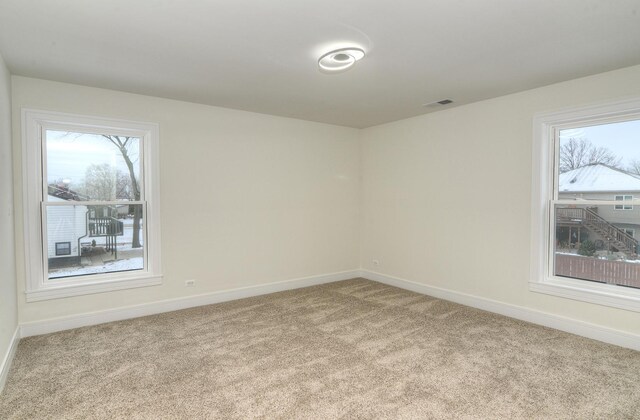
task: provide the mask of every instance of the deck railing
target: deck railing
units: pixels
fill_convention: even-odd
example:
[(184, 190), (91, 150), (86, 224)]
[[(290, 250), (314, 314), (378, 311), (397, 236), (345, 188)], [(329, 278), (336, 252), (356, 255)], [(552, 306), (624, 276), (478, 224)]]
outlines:
[(123, 222), (115, 218), (111, 217), (101, 218), (89, 218), (89, 237), (115, 236), (119, 236), (123, 235)]

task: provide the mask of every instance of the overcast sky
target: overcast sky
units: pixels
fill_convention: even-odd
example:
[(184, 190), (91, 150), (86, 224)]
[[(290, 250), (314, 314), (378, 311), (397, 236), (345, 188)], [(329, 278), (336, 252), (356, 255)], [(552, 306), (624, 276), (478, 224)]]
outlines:
[(640, 160), (640, 120), (634, 120), (632, 121), (584, 127), (579, 129), (561, 130), (560, 137), (562, 141), (571, 137), (588, 139), (594, 146), (607, 148), (617, 156), (621, 158), (621, 163), (624, 168), (633, 160)]
[[(47, 130), (46, 134), (47, 162), (47, 182), (52, 182), (64, 179), (69, 180), (71, 189), (77, 188), (83, 183), (87, 168), (92, 164), (102, 164), (106, 163), (128, 174), (128, 169), (120, 152), (109, 140), (97, 135), (62, 132)], [(129, 150), (129, 155), (136, 165), (136, 176), (139, 176), (138, 148), (140, 140), (136, 140)]]

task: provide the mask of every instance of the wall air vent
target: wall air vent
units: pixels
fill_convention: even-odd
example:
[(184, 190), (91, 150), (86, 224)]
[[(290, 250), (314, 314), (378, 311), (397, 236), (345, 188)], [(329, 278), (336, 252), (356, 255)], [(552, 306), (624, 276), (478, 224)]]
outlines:
[(433, 107), (447, 105), (452, 103), (454, 102), (450, 99), (444, 99), (442, 100), (429, 103), (423, 104), (424, 107)]

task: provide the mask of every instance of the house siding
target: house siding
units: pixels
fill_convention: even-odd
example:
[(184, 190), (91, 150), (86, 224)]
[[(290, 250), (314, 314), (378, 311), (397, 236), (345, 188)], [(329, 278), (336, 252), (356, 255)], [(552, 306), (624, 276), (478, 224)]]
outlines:
[[(80, 256), (80, 251), (78, 241), (81, 237), (87, 235), (86, 220), (87, 206), (78, 205), (77, 206), (51, 207), (47, 208), (47, 220), (48, 258), (55, 258), (76, 257)], [(62, 242), (71, 242), (71, 254), (62, 256), (56, 255), (56, 244)]]

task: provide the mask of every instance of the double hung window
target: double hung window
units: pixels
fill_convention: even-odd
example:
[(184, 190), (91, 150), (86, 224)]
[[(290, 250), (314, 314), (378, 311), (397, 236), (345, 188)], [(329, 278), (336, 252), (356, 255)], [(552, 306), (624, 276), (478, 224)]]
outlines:
[(620, 102), (538, 115), (534, 120), (534, 134), (533, 157), (532, 268), (530, 286), (532, 290), (611, 306), (640, 311), (640, 245), (634, 234), (640, 226), (640, 106), (640, 100), (628, 100)]
[(158, 128), (156, 124), (134, 122), (30, 110), (23, 110), (23, 150), (25, 165), (24, 169), (25, 247), (28, 301), (68, 296), (156, 284), (160, 282), (158, 151)]

